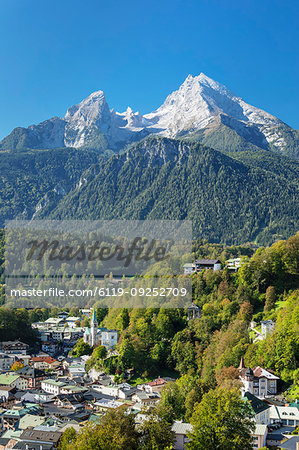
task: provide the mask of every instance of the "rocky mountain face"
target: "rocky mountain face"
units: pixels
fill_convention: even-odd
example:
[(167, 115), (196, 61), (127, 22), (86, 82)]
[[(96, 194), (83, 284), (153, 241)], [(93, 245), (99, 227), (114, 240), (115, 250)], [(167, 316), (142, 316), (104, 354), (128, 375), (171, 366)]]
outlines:
[[(296, 159), (299, 158), (299, 133), (270, 114), (247, 103), (224, 86), (201, 73), (198, 77), (188, 76), (178, 90), (171, 93), (157, 110), (148, 114), (142, 115), (128, 107), (125, 112), (119, 113), (110, 108), (102, 91), (95, 92), (80, 103), (69, 108), (64, 118), (53, 118), (38, 125), (33, 125), (27, 128), (17, 128), (8, 136), (1, 141), (0, 148), (12, 150), (26, 148), (35, 148), (46, 149), (60, 147), (91, 148), (102, 151), (107, 149), (118, 151), (133, 142), (138, 141), (151, 134), (174, 138), (178, 137), (196, 140), (202, 142), (213, 132), (213, 141), (221, 141), (224, 136), (232, 131), (240, 138), (247, 143), (263, 149), (276, 151)], [(230, 149), (235, 151), (238, 147)]]

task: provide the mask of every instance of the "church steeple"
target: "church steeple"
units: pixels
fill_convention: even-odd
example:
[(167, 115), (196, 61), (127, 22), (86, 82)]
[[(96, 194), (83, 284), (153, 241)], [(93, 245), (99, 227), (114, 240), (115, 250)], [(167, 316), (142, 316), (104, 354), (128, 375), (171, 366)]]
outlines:
[(98, 323), (97, 321), (95, 307), (92, 312), (91, 319), (90, 329), (91, 333), (91, 345), (92, 347), (96, 345), (97, 343), (97, 339)]
[(97, 323), (96, 312), (95, 307), (92, 312), (91, 319), (91, 326), (94, 324), (98, 325)]
[(243, 361), (243, 357), (242, 355), (240, 362), (239, 369), (238, 367), (239, 371), (240, 371), (245, 368), (244, 359)]

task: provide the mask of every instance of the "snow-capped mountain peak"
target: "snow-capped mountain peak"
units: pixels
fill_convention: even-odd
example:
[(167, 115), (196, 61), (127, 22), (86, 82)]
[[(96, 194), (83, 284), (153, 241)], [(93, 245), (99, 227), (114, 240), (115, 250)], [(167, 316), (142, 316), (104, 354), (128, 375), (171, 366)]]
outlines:
[(177, 91), (172, 92), (166, 99), (162, 106), (155, 111), (145, 116), (161, 134), (173, 137), (179, 135), (198, 129), (204, 128), (220, 114), (229, 116), (233, 119), (246, 123), (249, 122), (262, 125), (276, 125), (281, 122), (273, 116), (244, 102), (241, 98), (236, 96), (229, 89), (202, 73), (195, 77), (189, 75)]
[(93, 93), (80, 103), (69, 108), (65, 116), (66, 125), (65, 130), (65, 145), (68, 146), (77, 147), (84, 146), (94, 133), (96, 128), (100, 130), (100, 133), (107, 134), (110, 128), (111, 114), (103, 91), (100, 90)]
[[(129, 107), (122, 114), (109, 108), (104, 92), (100, 90), (93, 93), (81, 102), (69, 108), (63, 119), (55, 118), (30, 127), (24, 130), (26, 144), (32, 141), (32, 148), (54, 148), (58, 146), (120, 149), (127, 144), (141, 139), (149, 134), (157, 134), (169, 137), (180, 137), (194, 135), (200, 130), (216, 128), (221, 123), (231, 128), (247, 140), (265, 148), (270, 144), (280, 150), (286, 146), (283, 135), (279, 132), (279, 127), (285, 124), (275, 117), (262, 110), (250, 105), (223, 85), (201, 72), (198, 76), (189, 75), (178, 89), (170, 94), (158, 109), (148, 114), (142, 115)], [(16, 137), (6, 138), (0, 143), (0, 147), (6, 145), (5, 140), (9, 142), (18, 142), (19, 132), (16, 132)]]

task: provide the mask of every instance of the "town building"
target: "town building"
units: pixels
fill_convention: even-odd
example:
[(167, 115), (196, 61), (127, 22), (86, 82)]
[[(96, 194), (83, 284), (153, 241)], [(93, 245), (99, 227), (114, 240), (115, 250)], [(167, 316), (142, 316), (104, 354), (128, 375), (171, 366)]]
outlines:
[(273, 333), (275, 325), (275, 324), (276, 323), (271, 320), (267, 320), (265, 321), (261, 321), (261, 334), (265, 337)]
[(188, 438), (188, 434), (192, 432), (193, 428), (191, 424), (189, 423), (184, 423), (180, 421), (175, 421), (172, 426), (171, 430), (174, 434), (174, 440), (173, 449), (176, 450), (185, 450), (190, 439)]
[(63, 432), (55, 430), (56, 431), (48, 430), (40, 430), (29, 428), (24, 430), (20, 436), (20, 440), (24, 442), (25, 446), (24, 448), (32, 449), (32, 448), (36, 449), (40, 448), (41, 449), (52, 449), (57, 448), (60, 439)]
[(220, 260), (216, 259), (199, 259), (195, 260), (195, 268), (196, 272), (199, 272), (203, 270), (211, 270), (216, 271), (221, 270), (221, 264)]
[(50, 355), (52, 356), (56, 354), (58, 351), (59, 347), (58, 342), (44, 341), (46, 342), (42, 342), (41, 347), (43, 352), (45, 352)]
[(29, 345), (18, 340), (14, 340), (16, 341), (8, 341), (0, 342), (0, 348), (4, 353), (9, 354), (21, 354), (26, 355), (29, 349)]
[(68, 317), (66, 320), (66, 322), (68, 326), (68, 327), (73, 328), (77, 327), (77, 325), (80, 325), (80, 321), (81, 321), (80, 317)]
[(253, 431), (252, 436), (253, 443), (252, 445), (253, 449), (258, 449), (266, 446), (266, 441), (268, 430), (268, 429), (267, 425), (263, 424), (257, 424), (256, 423), (254, 433)]
[(23, 368), (19, 369), (16, 373), (27, 380), (28, 382), (28, 389), (33, 388), (37, 388), (38, 390), (41, 386), (41, 382), (46, 378), (44, 370), (42, 370), (35, 368), (31, 366), (24, 366)]
[(277, 383), (279, 379), (272, 371), (264, 369), (259, 366), (252, 369), (250, 368), (245, 368), (243, 358), (241, 358), (239, 369), (239, 376), (242, 383), (244, 392), (249, 392), (257, 397), (264, 398), (265, 396), (272, 395), (277, 393)]
[(254, 395), (249, 392), (245, 392), (243, 395), (244, 400), (248, 401), (254, 413), (254, 420), (256, 424), (267, 425), (270, 423), (270, 410), (271, 406)]
[(279, 422), (280, 423), (284, 426), (298, 427), (299, 425), (299, 410), (297, 407), (285, 406), (280, 406), (272, 405), (270, 408), (270, 422), (271, 424)]
[(57, 381), (53, 379), (46, 379), (41, 382), (41, 389), (50, 394), (56, 395), (60, 394), (60, 391), (62, 387), (66, 385), (66, 383), (65, 382)]
[(138, 389), (141, 389), (149, 393), (151, 393), (156, 392), (160, 394), (163, 388), (166, 384), (170, 382), (174, 382), (175, 380), (174, 378), (166, 377), (160, 377), (159, 375), (159, 377), (150, 382), (142, 384), (143, 385), (138, 385)]
[(195, 273), (195, 264), (193, 263), (187, 263), (183, 265), (184, 273), (184, 275), (190, 275), (194, 273)]
[(35, 356), (37, 357), (32, 357), (30, 360), (30, 364), (35, 368), (43, 370), (56, 369), (60, 364), (60, 362), (50, 356)]
[(188, 320), (195, 319), (197, 319), (201, 317), (201, 311), (200, 307), (193, 302), (192, 302), (190, 306), (187, 309), (187, 316)]
[(11, 367), (14, 363), (16, 359), (15, 355), (12, 355), (4, 353), (0, 353), (0, 370), (1, 372), (5, 371), (5, 372), (10, 370)]
[(105, 346), (109, 351), (114, 348), (118, 341), (118, 330), (110, 330), (106, 328), (98, 328), (98, 324), (95, 310), (94, 308), (91, 317), (90, 327), (86, 327), (83, 336), (84, 342), (88, 343), (92, 347), (96, 346), (101, 345)]
[(237, 272), (239, 268), (243, 265), (241, 258), (233, 258), (225, 261), (226, 268), (229, 270), (234, 271), (232, 272)]
[(28, 388), (28, 380), (20, 375), (14, 372), (7, 372), (7, 373), (0, 375), (0, 386), (7, 386), (16, 388), (20, 390), (24, 390)]

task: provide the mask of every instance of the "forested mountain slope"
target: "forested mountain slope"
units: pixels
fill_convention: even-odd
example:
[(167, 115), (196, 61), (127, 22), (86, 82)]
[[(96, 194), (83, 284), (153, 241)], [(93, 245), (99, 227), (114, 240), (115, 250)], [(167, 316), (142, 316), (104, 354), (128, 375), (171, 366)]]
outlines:
[[(280, 173), (267, 169), (267, 162), (253, 162), (245, 155), (242, 162), (232, 158), (222, 153), (195, 143), (171, 139), (150, 137), (140, 143), (134, 145), (124, 153), (114, 156), (87, 170), (81, 180), (81, 186), (74, 189), (63, 198), (51, 215), (52, 218), (105, 219), (121, 218), (126, 219), (189, 219), (193, 221), (194, 237), (206, 238), (213, 242), (239, 243), (250, 242), (267, 243), (278, 237), (283, 238), (292, 234), (298, 227), (298, 219), (296, 199), (298, 195), (298, 186), (296, 182), (296, 162)], [(43, 217), (42, 210), (39, 217)]]

